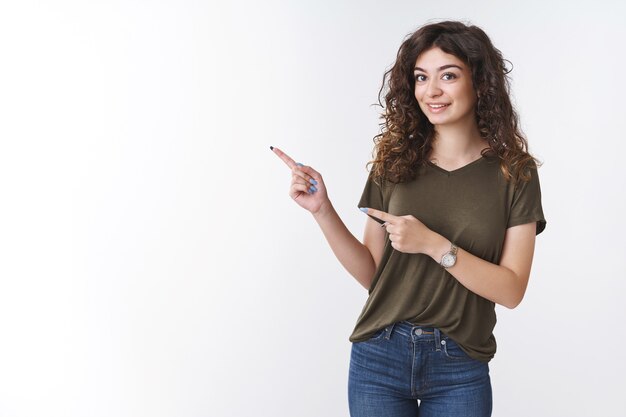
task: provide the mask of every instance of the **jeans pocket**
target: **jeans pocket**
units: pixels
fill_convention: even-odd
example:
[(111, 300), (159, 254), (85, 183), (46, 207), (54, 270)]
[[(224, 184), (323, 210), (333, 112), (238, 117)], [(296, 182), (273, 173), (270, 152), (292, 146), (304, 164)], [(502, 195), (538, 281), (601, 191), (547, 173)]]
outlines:
[(468, 360), (473, 359), (465, 352), (461, 348), (455, 341), (448, 337), (444, 337), (442, 340), (443, 350), (445, 355), (448, 359), (455, 360)]

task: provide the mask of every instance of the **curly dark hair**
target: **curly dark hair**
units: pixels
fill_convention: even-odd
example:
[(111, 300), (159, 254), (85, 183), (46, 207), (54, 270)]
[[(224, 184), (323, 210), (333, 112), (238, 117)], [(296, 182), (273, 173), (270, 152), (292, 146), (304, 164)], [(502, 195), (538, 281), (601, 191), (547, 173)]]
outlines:
[[(378, 105), (386, 110), (381, 114), (381, 133), (375, 136), (373, 158), (366, 166), (373, 164), (371, 172), (375, 177), (386, 179), (394, 183), (403, 182), (416, 178), (419, 166), (427, 163), (435, 133), (434, 127), (419, 107), (415, 94), (414, 66), (418, 56), (432, 47), (438, 47), (444, 52), (455, 56), (468, 65), (471, 71), (473, 86), (478, 96), (475, 108), (475, 115), (480, 136), (488, 141), (489, 147), (482, 153), (498, 157), (504, 178), (527, 181), (530, 177), (528, 169), (539, 167), (539, 161), (528, 153), (528, 143), (519, 126), (519, 118), (509, 98), (510, 87), (508, 73), (501, 52), (493, 46), (487, 34), (479, 27), (456, 21), (444, 21), (425, 25), (407, 36), (400, 47), (394, 65), (384, 74), (381, 88), (378, 95)], [(387, 86), (384, 107), (380, 98)]]

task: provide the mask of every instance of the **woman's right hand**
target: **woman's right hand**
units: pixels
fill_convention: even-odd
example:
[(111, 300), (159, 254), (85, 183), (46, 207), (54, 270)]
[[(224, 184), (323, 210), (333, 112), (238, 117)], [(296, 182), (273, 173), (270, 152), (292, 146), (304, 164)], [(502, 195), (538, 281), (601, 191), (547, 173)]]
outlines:
[(289, 196), (299, 205), (313, 214), (315, 214), (324, 206), (328, 205), (329, 200), (324, 182), (322, 176), (310, 166), (299, 164), (278, 148), (272, 147), (273, 152), (286, 163), (291, 170), (292, 174), (292, 179), (289, 191)]

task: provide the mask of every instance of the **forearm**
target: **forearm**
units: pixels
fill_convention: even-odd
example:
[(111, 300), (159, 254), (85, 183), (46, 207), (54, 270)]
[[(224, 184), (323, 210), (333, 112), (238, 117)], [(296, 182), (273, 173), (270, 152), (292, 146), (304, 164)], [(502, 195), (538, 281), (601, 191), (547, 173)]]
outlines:
[(343, 266), (364, 288), (369, 289), (376, 269), (376, 265), (370, 252), (347, 228), (329, 201), (327, 205), (322, 207), (319, 211), (312, 214), (321, 229), (333, 252), (339, 261)]
[[(512, 309), (520, 303), (527, 288), (511, 269), (487, 261), (474, 255), (459, 247), (457, 253), (457, 259), (455, 265), (447, 269), (459, 282), (469, 290), (493, 302)], [(428, 255), (439, 263), (443, 254), (450, 249), (450, 241), (444, 237), (434, 232)]]

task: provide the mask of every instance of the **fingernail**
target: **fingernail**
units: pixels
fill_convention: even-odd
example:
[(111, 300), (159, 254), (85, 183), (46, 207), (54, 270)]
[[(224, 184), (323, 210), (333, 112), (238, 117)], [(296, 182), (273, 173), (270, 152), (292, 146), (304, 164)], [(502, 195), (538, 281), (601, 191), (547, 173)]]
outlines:
[(298, 162), (297, 161), (296, 165), (301, 166), (303, 166), (303, 164)]
[(311, 178), (310, 181), (312, 184), (317, 185), (318, 183), (315, 179)]
[(270, 146), (270, 149), (273, 150), (273, 146)]
[(367, 213), (368, 209), (367, 207), (363, 207), (359, 208), (362, 212)]
[(314, 186), (310, 186), (310, 189), (313, 191), (317, 191), (317, 188)]

